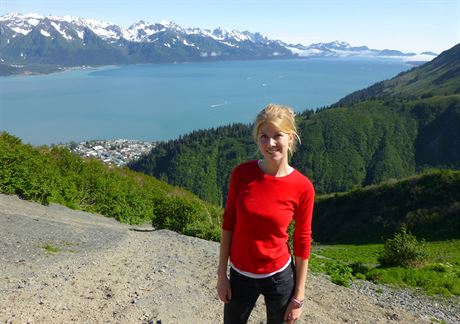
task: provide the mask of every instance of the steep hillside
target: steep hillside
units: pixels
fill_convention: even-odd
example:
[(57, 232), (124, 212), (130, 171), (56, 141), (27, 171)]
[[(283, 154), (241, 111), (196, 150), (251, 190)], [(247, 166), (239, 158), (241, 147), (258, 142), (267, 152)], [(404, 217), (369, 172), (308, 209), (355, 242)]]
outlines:
[(460, 171), (432, 171), (423, 175), (398, 181), (388, 181), (380, 185), (372, 186), (342, 194), (336, 194), (318, 198), (315, 205), (315, 216), (313, 224), (314, 240), (323, 243), (380, 243), (385, 239), (389, 237), (403, 225), (417, 237), (431, 240), (460, 239)]
[(302, 142), (300, 149), (293, 157), (292, 162), (299, 169), (313, 179), (318, 192), (323, 193), (345, 191), (365, 185), (378, 183), (387, 179), (404, 177), (414, 174), (418, 171), (430, 167), (451, 168), (460, 169), (460, 96), (443, 96), (426, 99), (408, 100), (395, 98), (391, 101), (373, 100), (362, 101), (351, 107), (328, 109), (312, 115), (308, 118), (299, 118), (299, 123)]
[(365, 89), (357, 91), (345, 97), (336, 103), (334, 106), (347, 106), (365, 100), (380, 98), (388, 98), (393, 96), (397, 96), (410, 98), (419, 97), (425, 98), (433, 96), (459, 94), (460, 92), (460, 43), (450, 49), (443, 52), (437, 57), (431, 61), (421, 66), (402, 73), (394, 78), (377, 83)]
[(220, 235), (220, 219), (222, 212), (219, 208), (203, 201), (185, 190), (173, 187), (162, 181), (132, 171), (126, 168), (112, 167), (94, 159), (83, 159), (64, 148), (48, 147), (35, 148), (30, 145), (25, 145), (17, 138), (4, 132), (0, 134), (0, 193), (19, 195), (22, 199), (37, 201), (43, 204), (58, 203), (76, 209), (99, 213), (125, 223), (136, 224), (149, 223), (158, 228), (165, 228), (186, 234), (208, 239), (218, 240)]
[(129, 164), (130, 169), (148, 174), (157, 178), (182, 187), (187, 188), (203, 199), (221, 205), (225, 202), (228, 181), (230, 173), (235, 165), (247, 159), (256, 157), (257, 148), (252, 139), (250, 126), (241, 124), (236, 124), (213, 129), (196, 131), (181, 137), (177, 140), (159, 143), (150, 153)]
[[(348, 104), (340, 103), (331, 108), (315, 112), (307, 111), (299, 115), (297, 119), (302, 143), (292, 160), (293, 165), (311, 178), (318, 193), (339, 192), (383, 181), (390, 178), (400, 178), (412, 175), (427, 167), (460, 169), (460, 96), (452, 85), (460, 83), (458, 69), (460, 58), (457, 45), (434, 61), (410, 71), (410, 75), (419, 75), (417, 91), (413, 90), (410, 85), (400, 87), (397, 94), (394, 89), (383, 96), (369, 95), (369, 91), (347, 99)], [(249, 125), (234, 125), (210, 130), (197, 131), (174, 141), (161, 143), (146, 156), (131, 165), (133, 169), (157, 176), (173, 184), (187, 188), (202, 198), (215, 203), (225, 203), (229, 169), (244, 160), (257, 158), (257, 149), (251, 138)], [(404, 84), (407, 74), (403, 74), (391, 80), (392, 84)], [(382, 91), (382, 87), (375, 85), (375, 89)], [(442, 93), (434, 89), (444, 89)]]

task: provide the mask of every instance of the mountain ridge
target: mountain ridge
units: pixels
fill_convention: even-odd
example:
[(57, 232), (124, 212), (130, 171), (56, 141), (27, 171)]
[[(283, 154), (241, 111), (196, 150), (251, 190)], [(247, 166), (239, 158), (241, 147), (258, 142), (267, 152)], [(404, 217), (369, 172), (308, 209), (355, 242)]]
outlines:
[(402, 59), (406, 61), (429, 61), (435, 57), (435, 53), (427, 52), (419, 54), (386, 49), (382, 50), (371, 49), (365, 46), (352, 47), (349, 43), (336, 41), (306, 45), (286, 43), (280, 40), (272, 40), (258, 32), (227, 30), (219, 27), (214, 29), (184, 28), (171, 21), (152, 23), (140, 20), (125, 28), (112, 23), (94, 19), (86, 19), (69, 16), (45, 16), (38, 14), (27, 14), (11, 13), (0, 17), (0, 64), (8, 66), (41, 64), (69, 66), (175, 62), (248, 59), (268, 59), (322, 57), (348, 57), (359, 56), (386, 59)]

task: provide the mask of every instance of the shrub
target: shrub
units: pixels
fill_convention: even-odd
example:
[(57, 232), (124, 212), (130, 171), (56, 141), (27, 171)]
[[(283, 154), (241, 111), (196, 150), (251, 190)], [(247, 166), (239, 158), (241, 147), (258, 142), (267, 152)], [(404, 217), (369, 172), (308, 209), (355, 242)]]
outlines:
[[(182, 233), (189, 236), (192, 236), (208, 240), (219, 241), (221, 229), (218, 223), (210, 223), (209, 220), (210, 216), (207, 211), (202, 210), (198, 215), (196, 219), (192, 223), (187, 224), (186, 228)], [(207, 222), (205, 218), (209, 218)]]
[(197, 216), (200, 207), (195, 203), (180, 196), (164, 196), (163, 199), (154, 201), (154, 215), (152, 223), (153, 227), (168, 229), (178, 232), (184, 232), (186, 226), (194, 221)]
[(367, 274), (371, 269), (371, 267), (367, 266), (360, 262), (355, 262), (349, 265), (352, 271), (352, 274), (355, 278), (364, 280), (367, 278)]
[(424, 241), (418, 241), (416, 237), (406, 232), (406, 228), (402, 228), (399, 232), (396, 232), (392, 238), (385, 241), (384, 247), (378, 258), (378, 262), (384, 267), (398, 266), (409, 267), (417, 266), (423, 263), (427, 256), (426, 248)]
[(12, 136), (3, 131), (0, 135), (0, 192), (8, 194), (15, 194), (24, 199), (37, 201), (43, 204), (48, 204), (55, 188), (56, 175), (55, 170), (49, 167), (50, 162), (48, 158), (42, 155), (30, 145), (26, 145), (22, 144), (19, 138)]
[(447, 273), (452, 271), (452, 265), (443, 263), (433, 263), (435, 264), (430, 264), (424, 267), (425, 270), (428, 270), (433, 271), (439, 273)]
[(330, 263), (327, 268), (327, 272), (330, 276), (331, 281), (336, 284), (339, 285), (346, 287), (349, 287), (351, 279), (352, 280), (353, 279), (352, 270), (348, 265), (341, 263)]

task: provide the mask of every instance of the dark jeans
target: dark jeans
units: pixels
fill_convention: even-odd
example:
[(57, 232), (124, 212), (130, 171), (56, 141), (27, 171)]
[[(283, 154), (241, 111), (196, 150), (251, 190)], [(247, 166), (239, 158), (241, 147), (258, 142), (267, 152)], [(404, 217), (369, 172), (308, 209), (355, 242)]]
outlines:
[(224, 306), (224, 324), (242, 324), (247, 322), (251, 312), (260, 294), (264, 295), (267, 315), (267, 324), (281, 324), (284, 320), (284, 314), (294, 292), (295, 284), (295, 272), (293, 262), (286, 269), (267, 278), (257, 279), (250, 278), (240, 274), (232, 268), (230, 270), (230, 283), (232, 294), (231, 301)]

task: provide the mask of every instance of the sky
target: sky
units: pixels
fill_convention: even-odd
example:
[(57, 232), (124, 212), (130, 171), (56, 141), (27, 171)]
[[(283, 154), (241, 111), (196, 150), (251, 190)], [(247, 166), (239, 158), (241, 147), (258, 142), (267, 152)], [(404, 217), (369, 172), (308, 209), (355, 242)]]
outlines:
[(0, 15), (16, 12), (63, 16), (67, 15), (108, 21), (123, 27), (128, 27), (139, 20), (153, 23), (165, 20), (174, 22), (183, 27), (198, 27), (204, 29), (212, 29), (220, 27), (230, 30), (234, 29), (242, 31), (259, 32), (271, 39), (278, 39), (288, 43), (307, 45), (320, 42), (344, 41), (353, 46), (366, 46), (376, 49), (390, 49), (419, 53), (425, 51), (442, 52), (460, 42), (460, 0), (50, 0), (46, 1), (34, 0), (0, 0)]

